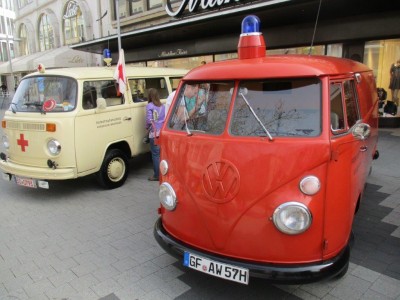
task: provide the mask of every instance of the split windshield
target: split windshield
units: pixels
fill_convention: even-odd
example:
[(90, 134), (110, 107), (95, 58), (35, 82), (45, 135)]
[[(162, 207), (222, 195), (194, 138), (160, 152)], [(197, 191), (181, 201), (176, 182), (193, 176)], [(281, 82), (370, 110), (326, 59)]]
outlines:
[(309, 137), (318, 136), (321, 132), (321, 81), (316, 78), (303, 78), (301, 79), (291, 79), (243, 81), (238, 83), (238, 87), (235, 93), (234, 82), (189, 82), (182, 86), (167, 124), (169, 128), (186, 132), (190, 135), (197, 132), (216, 135), (222, 134), (226, 129), (231, 102), (234, 101), (228, 132), (234, 136), (267, 137), (271, 139), (275, 137)]
[(76, 104), (77, 90), (77, 82), (73, 79), (65, 77), (53, 76), (37, 76), (23, 79), (20, 83), (11, 103), (10, 109), (14, 112), (40, 112), (44, 113), (53, 112), (67, 112), (73, 110)]

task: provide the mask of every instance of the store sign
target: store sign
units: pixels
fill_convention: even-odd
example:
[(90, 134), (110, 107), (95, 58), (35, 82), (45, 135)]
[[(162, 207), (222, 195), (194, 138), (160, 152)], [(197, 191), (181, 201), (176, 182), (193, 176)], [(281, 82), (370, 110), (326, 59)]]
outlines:
[(185, 10), (187, 6), (189, 12), (194, 12), (198, 10), (199, 8), (204, 10), (218, 7), (222, 7), (222, 6), (241, 1), (242, 0), (182, 0), (177, 10), (173, 11), (171, 3), (171, 0), (167, 0), (165, 8), (167, 13), (172, 17), (176, 17), (180, 16)]
[(177, 49), (175, 50), (163, 51), (160, 53), (159, 53), (158, 57), (162, 58), (169, 57), (179, 56), (183, 55), (187, 55), (188, 53), (188, 51), (184, 49)]
[(73, 56), (68, 62), (71, 63), (83, 63), (83, 59), (78, 55)]
[(78, 14), (79, 8), (78, 4), (74, 1), (70, 1), (69, 3), (68, 1), (67, 7), (65, 13), (63, 17), (63, 19), (68, 19), (74, 17), (76, 17)]

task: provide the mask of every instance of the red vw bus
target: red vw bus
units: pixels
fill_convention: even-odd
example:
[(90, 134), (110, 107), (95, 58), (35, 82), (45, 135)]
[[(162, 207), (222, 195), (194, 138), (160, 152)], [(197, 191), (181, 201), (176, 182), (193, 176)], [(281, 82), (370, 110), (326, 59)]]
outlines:
[(159, 210), (161, 216), (155, 225), (154, 234), (157, 241), (167, 252), (179, 258), (185, 266), (211, 275), (248, 285), (249, 277), (261, 277), (275, 283), (305, 283), (344, 275), (348, 267), (353, 219), (362, 199), (364, 187), (373, 159), (377, 158), (378, 120), (378, 99), (372, 70), (355, 61), (327, 56), (299, 55), (266, 56), (266, 47), (259, 29), (259, 19), (255, 16), (247, 16), (242, 23), (242, 32), (238, 47), (238, 59), (209, 64), (194, 69), (183, 78), (177, 91), (160, 138), (161, 151), (159, 196), (161, 203)]

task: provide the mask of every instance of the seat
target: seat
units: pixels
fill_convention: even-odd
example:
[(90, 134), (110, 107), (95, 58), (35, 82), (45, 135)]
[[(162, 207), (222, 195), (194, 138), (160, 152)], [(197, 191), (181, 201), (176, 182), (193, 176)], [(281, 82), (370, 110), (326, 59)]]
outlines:
[(331, 129), (334, 130), (340, 129), (339, 128), (339, 118), (338, 114), (334, 113), (336, 112), (331, 112)]
[(90, 86), (86, 89), (85, 89), (82, 100), (83, 102), (83, 108), (85, 109), (89, 109), (96, 108), (97, 106), (96, 102), (97, 98), (97, 92), (95, 87), (91, 86)]

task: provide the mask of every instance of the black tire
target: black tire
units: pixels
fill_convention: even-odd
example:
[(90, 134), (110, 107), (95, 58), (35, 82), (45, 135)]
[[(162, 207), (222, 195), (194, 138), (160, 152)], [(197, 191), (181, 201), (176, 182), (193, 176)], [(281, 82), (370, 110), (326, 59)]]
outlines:
[(122, 151), (118, 149), (112, 149), (107, 151), (104, 160), (100, 169), (97, 174), (98, 181), (104, 188), (108, 189), (112, 189), (117, 188), (123, 185), (126, 180), (129, 173), (128, 159), (126, 155)]

